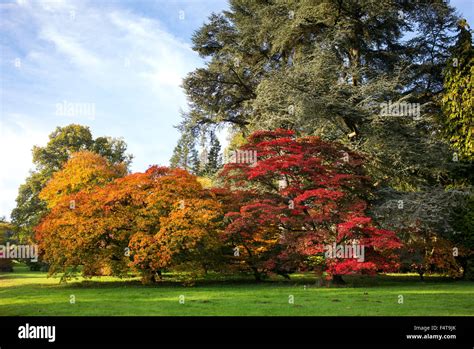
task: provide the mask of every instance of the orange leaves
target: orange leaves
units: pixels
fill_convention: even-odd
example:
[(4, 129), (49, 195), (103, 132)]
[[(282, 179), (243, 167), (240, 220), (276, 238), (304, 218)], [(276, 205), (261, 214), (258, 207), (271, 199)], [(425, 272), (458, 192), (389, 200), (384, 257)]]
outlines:
[(133, 259), (131, 263), (133, 266), (139, 270), (148, 271), (152, 271), (161, 269), (169, 262), (170, 258), (169, 254), (161, 253), (159, 244), (157, 242), (154, 237), (146, 233), (138, 232), (131, 237), (129, 244), (131, 251), (133, 251)]
[(81, 191), (89, 192), (97, 186), (101, 186), (111, 181), (116, 178), (126, 175), (126, 164), (111, 164), (103, 157), (95, 153), (88, 151), (82, 151), (72, 154), (71, 159), (64, 165), (63, 169), (55, 173), (52, 178), (41, 192), (39, 197), (47, 202), (49, 208), (54, 207), (64, 196)]
[[(286, 275), (302, 268), (312, 267), (307, 263), (308, 257), (321, 257), (330, 273), (363, 270), (362, 266), (344, 261), (329, 261), (321, 256), (324, 245), (335, 242), (344, 243), (349, 240), (359, 240), (367, 249), (368, 266), (384, 267), (393, 261), (388, 254), (399, 246), (395, 233), (374, 228), (365, 213), (365, 183), (358, 156), (347, 151), (350, 161), (340, 160), (342, 146), (328, 143), (314, 137), (297, 139), (291, 131), (279, 130), (275, 132), (260, 132), (251, 137), (246, 147), (258, 151), (258, 163), (253, 165), (231, 164), (225, 166), (234, 170), (221, 172), (226, 188), (204, 189), (197, 177), (184, 170), (153, 166), (143, 173), (123, 175), (120, 168), (111, 165), (96, 155), (85, 152), (76, 154), (51, 181), (41, 194), (49, 203), (51, 211), (37, 228), (37, 235), (46, 260), (55, 272), (82, 265), (84, 274), (95, 273), (98, 266), (120, 273), (130, 266), (141, 272), (144, 282), (156, 280), (164, 269), (182, 269), (192, 271), (225, 268), (237, 268), (252, 271), (257, 279), (269, 272)], [(284, 181), (286, 186), (279, 186), (280, 181)]]
[(168, 216), (162, 217), (160, 221), (161, 225), (160, 231), (155, 236), (156, 240), (163, 245), (176, 252), (185, 252), (195, 249), (199, 244), (205, 240), (217, 240), (217, 228), (219, 224), (219, 220), (222, 216), (222, 210), (218, 202), (212, 199), (196, 199), (187, 199), (183, 207), (178, 206), (173, 209)]
[[(89, 154), (79, 154), (86, 157), (70, 164), (55, 178), (44, 195), (52, 195), (66, 187), (72, 192), (72, 188), (83, 188), (76, 193), (50, 198), (52, 210), (38, 226), (36, 230), (41, 249), (45, 252), (45, 260), (52, 265), (52, 273), (61, 271), (70, 266), (88, 266), (83, 269), (83, 273), (96, 272), (91, 263), (107, 266), (115, 265), (107, 269), (122, 270), (129, 264), (140, 271), (146, 280), (152, 280), (161, 269), (179, 264), (181, 260), (188, 260), (194, 258), (203, 259), (208, 250), (215, 248), (217, 241), (217, 231), (222, 214), (220, 205), (214, 198), (214, 194), (202, 189), (196, 177), (182, 170), (153, 166), (144, 173), (137, 173), (116, 179), (107, 184), (105, 182), (118, 173), (103, 167), (103, 161), (90, 162)], [(67, 172), (75, 176), (75, 186), (65, 186)], [(91, 163), (91, 169), (80, 173), (83, 169), (80, 164)], [(72, 207), (71, 200), (75, 203)], [(81, 183), (81, 179), (87, 182)]]

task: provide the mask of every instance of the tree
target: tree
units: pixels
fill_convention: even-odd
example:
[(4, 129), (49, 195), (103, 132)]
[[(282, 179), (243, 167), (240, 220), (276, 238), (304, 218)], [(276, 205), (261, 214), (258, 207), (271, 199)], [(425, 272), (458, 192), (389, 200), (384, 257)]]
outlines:
[(61, 169), (73, 153), (83, 150), (89, 150), (104, 156), (110, 161), (115, 164), (124, 163), (128, 166), (132, 160), (132, 156), (126, 153), (126, 144), (123, 140), (107, 137), (99, 137), (94, 140), (89, 128), (81, 125), (72, 124), (64, 127), (57, 127), (56, 130), (49, 135), (49, 141), (45, 147), (34, 146), (32, 151), (35, 168), (30, 174), (25, 183), (20, 186), (18, 195), (16, 200), (17, 204), (15, 208), (11, 213), (12, 221), (18, 228), (18, 233), (21, 241), (27, 241), (31, 239), (33, 233), (33, 229), (47, 212), (47, 208), (46, 203), (39, 198), (39, 194), (55, 172)]
[(221, 146), (219, 141), (217, 137), (213, 131), (210, 135), (209, 146), (209, 150), (206, 157), (206, 161), (204, 165), (204, 174), (208, 176), (212, 176), (217, 173), (220, 169), (222, 165), (221, 150)]
[[(264, 129), (286, 128), (295, 129), (303, 135), (318, 135), (327, 140), (337, 140), (367, 155), (367, 164), (370, 175), (382, 185), (390, 185), (402, 190), (413, 190), (423, 185), (432, 185), (447, 177), (451, 155), (445, 142), (432, 135), (441, 130), (433, 118), (440, 113), (437, 99), (442, 90), (442, 69), (448, 57), (456, 19), (453, 8), (444, 2), (344, 1), (315, 1), (258, 2), (247, 0), (232, 0), (229, 11), (213, 15), (193, 36), (194, 50), (207, 60), (207, 65), (189, 74), (183, 85), (190, 101), (191, 111), (184, 115), (183, 125), (201, 130), (224, 124), (231, 125), (244, 133)], [(408, 104), (415, 107), (412, 113), (402, 113), (397, 116), (382, 113), (383, 105), (390, 102)], [(412, 39), (406, 40), (403, 34), (412, 31)]]
[[(372, 206), (371, 214), (383, 228), (397, 231), (405, 244), (405, 248), (402, 254), (402, 263), (407, 269), (414, 268), (423, 278), (423, 274), (435, 271), (455, 276), (471, 277), (470, 271), (474, 254), (474, 232), (472, 220), (473, 202), (472, 188), (448, 189), (437, 187), (429, 191), (413, 192), (399, 192), (391, 190), (378, 196), (385, 199)], [(454, 247), (457, 252), (453, 254)]]
[[(15, 227), (13, 225), (6, 221), (4, 217), (0, 217), (0, 246), (5, 246), (7, 242), (11, 241), (11, 234), (14, 230)], [(12, 261), (13, 260), (5, 258), (5, 256), (0, 256), (0, 272), (13, 272), (13, 268)]]
[[(191, 108), (182, 121), (182, 128), (204, 130), (223, 125), (230, 125), (235, 133), (243, 135), (261, 129), (292, 128), (301, 136), (316, 135), (327, 141), (337, 141), (365, 156), (367, 174), (374, 179), (377, 198), (371, 197), (373, 205), (384, 205), (393, 199), (392, 194), (403, 201), (411, 201), (412, 194), (425, 198), (438, 193), (438, 187), (463, 189), (472, 184), (472, 164), (457, 160), (443, 135), (444, 127), (438, 121), (442, 114), (440, 100), (443, 94), (443, 70), (453, 55), (454, 33), (458, 19), (452, 7), (445, 1), (289, 1), (259, 2), (248, 0), (232, 0), (230, 10), (211, 17), (193, 36), (193, 49), (206, 59), (206, 66), (190, 73), (183, 83)], [(447, 75), (455, 93), (467, 84), (470, 76), (469, 64), (455, 68), (464, 72), (458, 81)], [(469, 136), (466, 119), (460, 122), (452, 120), (450, 130)], [(463, 43), (463, 57), (467, 57), (471, 44), (465, 33)], [(464, 109), (471, 100), (467, 87), (464, 91)], [(425, 230), (426, 235), (440, 230)], [(445, 206), (438, 200), (438, 209)], [(469, 118), (473, 112), (461, 116)]]
[(460, 158), (472, 161), (474, 161), (474, 114), (473, 99), (474, 53), (474, 49), (472, 43), (472, 36), (466, 20), (461, 20), (458, 24), (458, 33), (456, 45), (452, 49), (452, 55), (447, 64), (445, 73), (444, 84), (445, 90), (442, 101), (444, 114), (445, 133), (453, 148), (458, 154)]
[(463, 205), (464, 209), (460, 209), (457, 213), (458, 213), (457, 217), (455, 216), (457, 230), (459, 233), (453, 236), (450, 240), (454, 246), (458, 246), (459, 251), (457, 259), (463, 268), (463, 277), (470, 280), (474, 280), (474, 194), (471, 192), (470, 196), (465, 200), (461, 201)]
[(98, 186), (102, 186), (116, 178), (122, 177), (127, 174), (127, 168), (125, 163), (112, 164), (104, 157), (96, 153), (89, 151), (81, 151), (71, 154), (69, 159), (60, 171), (55, 172), (46, 185), (39, 194), (39, 198), (47, 203), (48, 208), (52, 208), (64, 197), (80, 191), (89, 193), (97, 189)]
[(159, 255), (165, 255), (170, 257), (168, 263), (162, 265), (163, 268), (190, 271), (193, 275), (197, 275), (201, 271), (205, 273), (209, 270), (214, 269), (217, 265), (214, 261), (219, 260), (219, 256), (221, 244), (219, 239), (218, 230), (221, 225), (222, 214), (220, 205), (211, 195), (207, 198), (203, 197), (202, 193), (197, 193), (196, 197), (185, 199), (183, 206), (170, 212), (168, 216), (163, 218), (161, 222), (161, 227), (159, 231), (154, 237), (156, 243), (160, 246)]
[(193, 137), (190, 133), (183, 133), (173, 151), (173, 154), (170, 160), (170, 168), (179, 168), (195, 173), (199, 173), (200, 164), (197, 151), (195, 147), (195, 141)]
[(40, 220), (47, 211), (46, 203), (39, 198), (39, 194), (47, 182), (48, 177), (45, 173), (39, 172), (31, 172), (23, 184), (20, 185), (18, 195), (16, 199), (16, 206), (11, 213), (12, 221), (18, 228), (18, 237), (21, 242), (31, 242), (33, 228), (38, 224)]
[(142, 218), (138, 223), (137, 233), (132, 236), (129, 245), (132, 252), (132, 265), (142, 273), (144, 282), (156, 281), (160, 276), (163, 269), (176, 269), (190, 271), (195, 275), (201, 269), (205, 272), (213, 266), (220, 250), (219, 231), (223, 215), (220, 205), (209, 191), (203, 189), (196, 177), (181, 169), (152, 168), (146, 172), (154, 178), (152, 194), (148, 194), (144, 205), (139, 211)]
[(130, 164), (132, 156), (125, 153), (127, 146), (123, 140), (109, 137), (99, 137), (94, 140), (89, 127), (75, 124), (71, 124), (63, 127), (57, 127), (49, 136), (49, 141), (45, 147), (34, 146), (32, 151), (33, 155), (33, 161), (38, 171), (44, 170), (50, 174), (61, 169), (63, 164), (69, 159), (72, 153), (83, 150), (89, 150), (105, 157), (113, 163), (121, 163)]
[(441, 237), (435, 233), (417, 227), (413, 227), (408, 230), (401, 231), (404, 236), (405, 244), (401, 254), (404, 267), (413, 272), (418, 273), (422, 281), (424, 280), (424, 275), (428, 273), (441, 273), (446, 274), (452, 277), (461, 277), (462, 269), (458, 259), (458, 254), (466, 254), (462, 247), (456, 247), (453, 243), (446, 239)]
[[(280, 129), (275, 131), (261, 131), (252, 133), (247, 144), (241, 148), (240, 152), (256, 152), (258, 162), (236, 162), (227, 164), (221, 173), (230, 188), (236, 190), (246, 189), (244, 203), (238, 210), (228, 211), (226, 216), (230, 221), (225, 231), (225, 239), (242, 251), (242, 259), (253, 272), (257, 280), (269, 272), (285, 275), (302, 268), (323, 269), (336, 281), (341, 281), (341, 275), (353, 273), (370, 273), (397, 269), (397, 258), (395, 252), (401, 245), (394, 232), (376, 228), (365, 212), (367, 205), (364, 199), (368, 196), (369, 183), (363, 169), (363, 158), (342, 145), (326, 142), (317, 137), (296, 138), (294, 131)], [(325, 249), (334, 244), (343, 246), (356, 245), (364, 246), (365, 259), (338, 257), (332, 258), (325, 254)], [(232, 202), (242, 202), (242, 192), (238, 191)]]
[[(43, 261), (49, 264), (49, 275), (63, 273), (62, 279), (67, 280), (82, 265), (82, 274), (86, 276), (101, 275), (109, 273), (117, 275), (126, 274), (127, 259), (124, 253), (127, 243), (127, 230), (116, 228), (123, 226), (126, 219), (125, 212), (120, 215), (116, 215), (113, 220), (105, 215), (103, 205), (99, 197), (93, 194), (106, 194), (102, 192), (96, 192), (89, 194), (79, 192), (62, 198), (41, 221), (36, 230), (35, 238), (38, 242)], [(74, 207), (69, 206), (72, 199), (75, 203)]]
[[(144, 282), (154, 282), (164, 268), (173, 268), (190, 263), (194, 266), (203, 265), (216, 248), (218, 223), (220, 212), (219, 205), (201, 186), (194, 176), (181, 169), (172, 169), (153, 166), (144, 173), (131, 174), (103, 186), (95, 186), (93, 191), (85, 189), (60, 198), (49, 214), (43, 219), (36, 229), (38, 241), (45, 260), (51, 265), (50, 273), (64, 273), (65, 279), (81, 265), (83, 276), (107, 273), (117, 275), (124, 275), (131, 265), (141, 273)], [(76, 205), (71, 209), (69, 203), (73, 199)]]

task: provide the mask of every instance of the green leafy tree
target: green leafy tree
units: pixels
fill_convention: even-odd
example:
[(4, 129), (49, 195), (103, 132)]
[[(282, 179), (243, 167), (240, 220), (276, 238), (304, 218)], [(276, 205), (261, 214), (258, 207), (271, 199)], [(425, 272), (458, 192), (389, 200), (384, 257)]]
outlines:
[[(424, 185), (432, 185), (446, 179), (451, 168), (451, 153), (444, 141), (435, 136), (439, 129), (434, 117), (440, 113), (437, 99), (442, 90), (442, 69), (448, 57), (453, 40), (451, 33), (457, 20), (453, 8), (443, 1), (424, 2), (368, 1), (280, 1), (264, 2), (249, 0), (231, 0), (229, 11), (213, 15), (193, 36), (194, 50), (207, 60), (206, 67), (197, 69), (188, 75), (183, 84), (190, 101), (191, 111), (184, 115), (183, 124), (190, 128), (204, 129), (217, 125), (227, 124), (245, 134), (260, 129), (291, 128), (302, 134), (317, 134), (326, 139), (344, 142), (354, 149), (368, 154), (368, 171), (379, 183), (393, 186), (401, 190), (415, 190)], [(383, 115), (382, 105), (389, 103), (408, 103), (418, 109), (401, 115)], [(412, 31), (411, 40), (406, 40), (404, 33)]]
[(473, 101), (474, 69), (474, 49), (472, 43), (472, 37), (469, 26), (465, 20), (461, 20), (458, 25), (458, 34), (456, 44), (452, 50), (452, 55), (447, 65), (444, 82), (445, 90), (442, 101), (444, 114), (445, 133), (453, 148), (458, 153), (460, 158), (473, 161), (474, 159), (474, 105)]
[[(444, 128), (443, 133), (449, 142), (454, 152), (453, 156), (460, 164), (452, 174), (458, 184), (465, 186), (474, 185), (474, 119), (473, 100), (474, 52), (471, 31), (465, 19), (458, 21), (458, 31), (456, 44), (451, 51), (451, 56), (446, 66), (444, 80), (444, 92), (442, 100), (443, 113), (441, 117)], [(464, 201), (462, 207), (456, 211), (455, 220), (458, 233), (450, 238), (458, 246), (462, 246), (465, 253), (459, 255), (458, 259), (463, 267), (463, 276), (470, 279), (474, 279), (474, 195), (471, 190), (470, 200)]]
[[(5, 220), (5, 217), (0, 217), (0, 245), (6, 245), (7, 242), (11, 240), (11, 236), (13, 232), (14, 228), (14, 226), (10, 223)], [(13, 271), (13, 267), (11, 259), (7, 259), (3, 257), (5, 256), (0, 256), (0, 272), (11, 272)]]
[(463, 276), (467, 279), (474, 280), (474, 195), (472, 192), (470, 196), (466, 201), (463, 202), (463, 208), (460, 209), (455, 217), (456, 219), (456, 227), (459, 233), (454, 236), (452, 240), (456, 246), (462, 246), (465, 252), (464, 254), (459, 254), (458, 258), (463, 268)]

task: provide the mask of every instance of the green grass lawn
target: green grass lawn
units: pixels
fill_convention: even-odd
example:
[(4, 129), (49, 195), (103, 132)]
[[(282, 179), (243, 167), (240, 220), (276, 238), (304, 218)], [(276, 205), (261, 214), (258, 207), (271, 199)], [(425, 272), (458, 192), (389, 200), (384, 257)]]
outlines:
[[(347, 285), (340, 287), (318, 287), (315, 279), (305, 275), (294, 275), (291, 280), (274, 279), (258, 284), (246, 279), (221, 281), (216, 279), (199, 281), (193, 286), (184, 286), (178, 282), (166, 282), (151, 286), (144, 286), (136, 279), (121, 279), (109, 277), (99, 277), (88, 280), (79, 279), (61, 285), (58, 278), (47, 278), (46, 273), (29, 271), (26, 267), (16, 265), (14, 273), (0, 273), (0, 315), (21, 315), (26, 316), (63, 315), (67, 316), (84, 315), (128, 315), (132, 316), (151, 315), (193, 316), (222, 315), (240, 316), (244, 315), (309, 316), (369, 316), (373, 315), (454, 316), (474, 315), (474, 282), (456, 281), (438, 277), (429, 277), (423, 283), (414, 275), (381, 275), (374, 278), (366, 277), (346, 277)], [(179, 299), (180, 295), (184, 295), (184, 304), (180, 304)], [(294, 297), (294, 304), (289, 303), (290, 295)], [(75, 296), (75, 304), (70, 303), (71, 296)], [(398, 303), (400, 294), (403, 298), (403, 304)]]

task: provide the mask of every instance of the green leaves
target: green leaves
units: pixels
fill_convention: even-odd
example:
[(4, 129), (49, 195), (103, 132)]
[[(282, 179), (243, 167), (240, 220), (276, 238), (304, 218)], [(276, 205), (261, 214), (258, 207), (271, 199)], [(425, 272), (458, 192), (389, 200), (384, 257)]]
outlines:
[(474, 50), (472, 44), (472, 36), (469, 30), (469, 27), (465, 21), (461, 21), (458, 25), (459, 32), (456, 44), (452, 50), (452, 56), (448, 62), (446, 67), (444, 84), (445, 89), (442, 101), (444, 116), (443, 122), (445, 135), (448, 139), (453, 149), (458, 152), (461, 159), (474, 160), (474, 99), (473, 95), (474, 75)]

